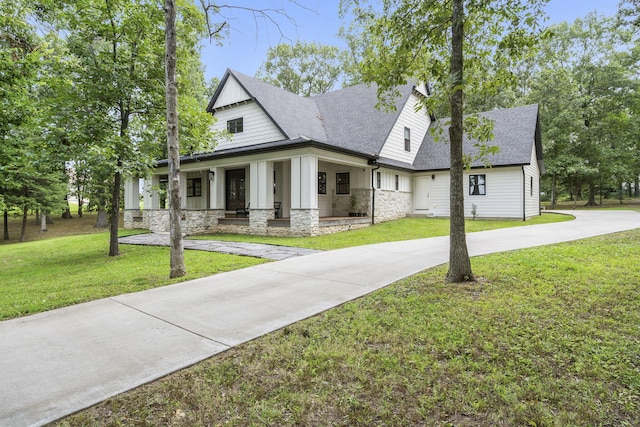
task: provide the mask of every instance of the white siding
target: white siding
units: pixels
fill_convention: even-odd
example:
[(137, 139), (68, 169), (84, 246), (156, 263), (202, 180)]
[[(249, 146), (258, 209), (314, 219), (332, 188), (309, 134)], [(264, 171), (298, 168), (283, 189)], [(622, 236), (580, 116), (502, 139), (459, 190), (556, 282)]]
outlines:
[[(412, 192), (412, 177), (410, 173), (388, 169), (384, 169), (382, 168), (376, 171), (381, 173), (381, 187), (379, 188), (376, 186), (376, 189), (384, 190), (398, 191), (403, 192)], [(398, 180), (399, 186), (398, 190), (396, 190), (395, 183), (396, 182), (395, 178), (396, 174), (398, 176)], [(374, 185), (378, 185), (376, 181), (377, 181), (374, 175)]]
[[(522, 167), (516, 167), (485, 169), (474, 169), (464, 173), (465, 209), (465, 216), (471, 217), (472, 204), (476, 204), (476, 214), (478, 217), (493, 218), (522, 218), (523, 202), (523, 176)], [(486, 174), (486, 195), (469, 195), (469, 175), (476, 175), (479, 174)]]
[(199, 171), (197, 172), (188, 172), (186, 178), (189, 179), (200, 178), (201, 182), (201, 196), (195, 197), (187, 197), (185, 192), (180, 196), (186, 199), (186, 209), (206, 209), (207, 205), (208, 181), (208, 171)]
[[(418, 150), (427, 131), (431, 120), (423, 106), (419, 111), (415, 110), (420, 101), (416, 95), (412, 94), (402, 110), (397, 121), (391, 131), (380, 153), (381, 157), (392, 159), (408, 163), (413, 163)], [(404, 134), (405, 127), (410, 129), (411, 135), (411, 151), (405, 151)]]
[(430, 184), (430, 191), (429, 195), (430, 199), (430, 210), (434, 216), (441, 216), (446, 217), (450, 215), (450, 199), (449, 194), (450, 180), (450, 176), (448, 172), (441, 172), (439, 173), (434, 173), (435, 177)]
[[(540, 181), (540, 171), (538, 166), (535, 145), (534, 143), (532, 151), (531, 164), (524, 167), (525, 175), (525, 214), (527, 218), (539, 215), (540, 213), (540, 198), (539, 200), (540, 189), (539, 185)], [(530, 186), (533, 181), (533, 188)]]
[[(471, 217), (472, 204), (476, 204), (476, 215), (480, 218), (505, 218), (522, 219), (523, 191), (523, 176), (522, 167), (517, 167), (482, 169), (475, 169), (464, 172), (465, 216)], [(450, 217), (450, 176), (448, 172), (435, 173), (435, 178), (430, 181), (430, 211), (436, 216)], [(469, 176), (469, 175), (486, 174), (486, 195), (469, 195)]]
[(244, 90), (237, 81), (234, 77), (230, 76), (227, 80), (218, 97), (213, 107), (215, 109), (227, 106), (236, 103), (248, 100), (251, 98)]
[(264, 112), (254, 101), (249, 103), (218, 111), (214, 114), (217, 120), (213, 127), (214, 131), (221, 131), (226, 130), (228, 120), (243, 118), (243, 132), (232, 134), (230, 140), (223, 140), (218, 144), (217, 149), (222, 149), (239, 147), (281, 140), (285, 138), (268, 116)]

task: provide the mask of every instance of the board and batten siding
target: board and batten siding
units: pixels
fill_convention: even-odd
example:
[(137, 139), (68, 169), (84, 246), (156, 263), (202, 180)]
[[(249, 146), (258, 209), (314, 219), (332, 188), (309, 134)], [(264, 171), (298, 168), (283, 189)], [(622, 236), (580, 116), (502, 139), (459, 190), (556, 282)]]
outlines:
[[(529, 218), (540, 215), (540, 169), (537, 160), (535, 144), (533, 144), (531, 163), (528, 165), (524, 166), (525, 178), (525, 190), (524, 194), (525, 198), (525, 214), (526, 218)], [(533, 182), (533, 188), (530, 186)]]
[(284, 136), (255, 101), (250, 102), (227, 109), (216, 111), (214, 116), (217, 120), (213, 127), (213, 131), (223, 131), (227, 129), (227, 121), (240, 118), (243, 118), (243, 132), (231, 134), (229, 140), (223, 139), (218, 143), (216, 149), (223, 149), (234, 148), (275, 141), (284, 140)]
[[(465, 209), (465, 216), (471, 217), (473, 204), (476, 204), (476, 217), (493, 218), (516, 218), (521, 219), (523, 215), (523, 174), (521, 165), (512, 167), (485, 169), (474, 169), (464, 173)], [(486, 195), (469, 195), (469, 175), (485, 174), (486, 178)]]
[[(512, 167), (483, 169), (475, 169), (464, 172), (464, 192), (465, 216), (472, 217), (472, 205), (476, 204), (476, 215), (480, 218), (522, 218), (523, 192), (523, 173), (521, 165)], [(449, 173), (435, 173), (434, 178), (430, 182), (429, 201), (430, 211), (434, 216), (445, 217), (450, 216), (450, 200), (449, 196), (450, 178)], [(469, 176), (469, 175), (486, 174), (486, 195), (469, 195)]]
[(213, 107), (215, 109), (225, 107), (237, 103), (249, 100), (251, 99), (250, 95), (246, 92), (234, 77), (230, 77), (226, 82)]
[[(425, 136), (430, 124), (430, 118), (424, 106), (420, 110), (416, 111), (420, 101), (416, 95), (412, 94), (403, 108), (398, 118), (385, 142), (379, 156), (412, 164)], [(405, 152), (404, 133), (405, 127), (410, 129), (411, 150)]]

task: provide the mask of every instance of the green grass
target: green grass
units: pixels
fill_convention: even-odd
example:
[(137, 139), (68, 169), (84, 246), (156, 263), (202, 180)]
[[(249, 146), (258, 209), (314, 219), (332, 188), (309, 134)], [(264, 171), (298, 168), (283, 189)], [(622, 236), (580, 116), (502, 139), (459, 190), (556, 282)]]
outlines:
[[(256, 236), (229, 234), (213, 234), (188, 237), (194, 239), (249, 242), (301, 247), (322, 250), (329, 250), (368, 244), (442, 236), (449, 234), (449, 218), (405, 218), (397, 220), (381, 223), (365, 228), (333, 234), (310, 237), (290, 237)], [(473, 232), (494, 229), (572, 220), (570, 216), (547, 213), (527, 221), (513, 220), (466, 220), (466, 232)]]
[(431, 269), (391, 285), (379, 291), (240, 346), (168, 377), (111, 399), (62, 421), (61, 426), (169, 425), (178, 426), (226, 425), (233, 426), (296, 426), (301, 425), (380, 426), (640, 426), (640, 229), (633, 231), (562, 244), (473, 258), (473, 269), (480, 280), (475, 284), (451, 285), (442, 283), (447, 267)]
[(189, 275), (179, 279), (169, 280), (169, 248), (120, 245), (121, 256), (108, 257), (108, 233), (99, 233), (0, 246), (0, 320), (30, 314), (119, 294), (133, 292), (263, 263), (261, 259), (198, 251), (185, 251), (185, 263)]

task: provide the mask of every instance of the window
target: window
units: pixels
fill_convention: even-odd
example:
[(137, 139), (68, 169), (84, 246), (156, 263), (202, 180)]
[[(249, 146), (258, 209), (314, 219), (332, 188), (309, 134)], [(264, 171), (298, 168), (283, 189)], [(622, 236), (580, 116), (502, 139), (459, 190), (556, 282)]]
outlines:
[(201, 178), (190, 178), (188, 179), (187, 180), (187, 197), (201, 197), (202, 195), (202, 185)]
[(376, 172), (376, 188), (380, 189), (381, 187), (381, 172)]
[(469, 175), (469, 195), (486, 195), (486, 174), (478, 174), (476, 175)]
[(410, 131), (410, 129), (406, 127), (404, 129), (404, 147), (405, 151), (410, 152), (411, 150)]
[(533, 177), (530, 177), (530, 196), (533, 196), (533, 187), (534, 183), (533, 181)]
[(350, 173), (347, 172), (343, 173), (336, 173), (336, 194), (350, 194)]
[(240, 118), (233, 119), (227, 121), (227, 131), (232, 134), (239, 133), (243, 132), (243, 119), (242, 117)]
[(398, 191), (399, 189), (399, 175), (395, 175), (395, 190)]
[(326, 172), (318, 172), (318, 194), (326, 194)]

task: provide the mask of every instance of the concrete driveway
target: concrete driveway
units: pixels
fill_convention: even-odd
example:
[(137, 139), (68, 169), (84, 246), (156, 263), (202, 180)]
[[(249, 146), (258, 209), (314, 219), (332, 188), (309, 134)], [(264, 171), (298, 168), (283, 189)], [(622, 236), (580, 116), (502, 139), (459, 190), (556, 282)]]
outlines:
[[(371, 292), (412, 274), (448, 261), (448, 237), (433, 238), (372, 245), (318, 253), (266, 264), (160, 288), (100, 300), (21, 318), (0, 322), (0, 426), (42, 425), (207, 358), (242, 343)], [(640, 213), (631, 211), (571, 211), (576, 221), (495, 230), (467, 234), (468, 246), (471, 256), (580, 239), (598, 235), (640, 228)]]

